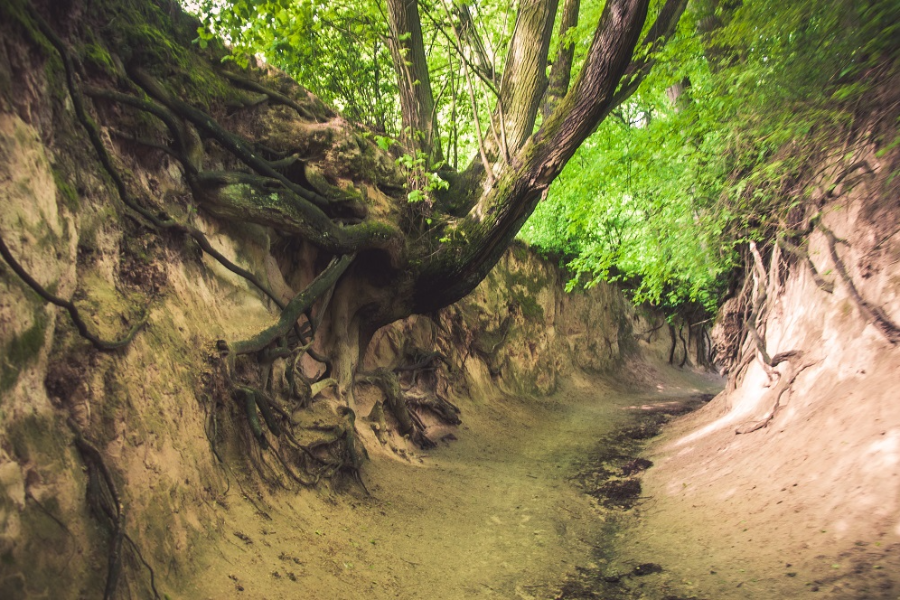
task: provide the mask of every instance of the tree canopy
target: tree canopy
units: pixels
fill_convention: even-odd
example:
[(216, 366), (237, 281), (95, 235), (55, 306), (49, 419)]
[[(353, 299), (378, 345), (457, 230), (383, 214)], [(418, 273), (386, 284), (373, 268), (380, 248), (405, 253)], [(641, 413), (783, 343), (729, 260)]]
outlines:
[[(615, 279), (629, 282), (637, 300), (673, 307), (691, 303), (714, 311), (739, 261), (737, 248), (748, 239), (770, 239), (792, 206), (802, 201), (803, 190), (790, 190), (810, 154), (825, 156), (838, 151), (834, 128), (850, 129), (873, 69), (886, 69), (897, 38), (898, 6), (890, 0), (813, 2), (699, 0), (690, 4), (669, 44), (639, 48), (637, 59), (655, 67), (620, 85), (621, 96), (611, 114), (579, 149), (520, 234), (524, 239), (550, 253), (562, 255), (575, 275), (572, 285)], [(512, 125), (503, 113), (506, 72), (516, 69), (514, 48), (507, 50), (531, 3), (417, 1), (425, 60), (412, 87), (426, 87), (432, 97), (430, 122), (415, 134), (434, 138), (428, 155), (405, 139), (398, 80), (390, 75), (396, 59), (411, 65), (421, 58), (391, 48), (414, 34), (392, 28), (388, 1), (330, 3), (240, 0), (203, 0), (192, 5), (206, 19), (200, 42), (217, 32), (233, 43), (233, 60), (244, 61), (254, 53), (284, 69), (351, 118), (367, 124), (383, 147), (394, 147), (399, 162), (416, 174), (409, 201), (431, 203), (447, 185), (447, 170), (507, 152)], [(583, 66), (604, 2), (570, 0), (556, 13), (551, 35), (532, 39), (552, 48), (540, 115), (516, 114), (514, 119), (539, 125), (568, 90), (569, 77)], [(669, 26), (677, 22), (684, 4), (650, 2), (650, 17), (672, 10)]]
[[(693, 2), (674, 40), (663, 50), (653, 73), (627, 104), (616, 111), (580, 149), (524, 229), (523, 237), (540, 247), (565, 254), (583, 284), (611, 278), (632, 279), (638, 298), (673, 307), (693, 301), (713, 312), (728, 288), (730, 272), (741, 265), (738, 250), (751, 240), (770, 242), (791, 223), (790, 211), (809, 201), (809, 171), (855, 160), (847, 144), (860, 117), (869, 118), (867, 108), (877, 95), (876, 82), (895, 67), (899, 8), (896, 2), (781, 2), (759, 0), (742, 3)], [(896, 136), (896, 122), (888, 129), (886, 145)]]

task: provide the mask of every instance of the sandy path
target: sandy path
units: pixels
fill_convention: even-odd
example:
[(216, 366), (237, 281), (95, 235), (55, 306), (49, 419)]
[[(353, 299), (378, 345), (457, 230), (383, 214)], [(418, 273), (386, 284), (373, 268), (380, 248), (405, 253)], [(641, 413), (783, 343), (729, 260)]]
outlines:
[(569, 480), (602, 435), (621, 425), (629, 416), (626, 407), (648, 401), (696, 393), (703, 382), (682, 381), (658, 394), (628, 394), (601, 381), (571, 381), (564, 392), (539, 401), (514, 399), (463, 407), (464, 424), (457, 434), (459, 440), (408, 462), (375, 455), (363, 472), (374, 498), (302, 491), (283, 504), (266, 507), (270, 520), (259, 515), (249, 504), (234, 498), (228, 510), (222, 510), (218, 529), (231, 542), (203, 553), (200, 577), (193, 577), (189, 598), (299, 598), (322, 600), (374, 599), (553, 598), (560, 585), (577, 566), (591, 567), (591, 549), (598, 541), (602, 525), (590, 500)]

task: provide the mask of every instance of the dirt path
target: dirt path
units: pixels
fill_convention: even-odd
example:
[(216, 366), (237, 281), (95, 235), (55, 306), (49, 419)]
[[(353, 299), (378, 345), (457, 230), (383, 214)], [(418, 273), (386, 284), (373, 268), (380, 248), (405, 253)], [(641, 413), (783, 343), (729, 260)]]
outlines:
[(220, 515), (217, 529), (231, 542), (198, 556), (201, 569), (185, 597), (344, 600), (359, 598), (441, 599), (486, 598), (554, 598), (563, 582), (579, 567), (597, 568), (590, 562), (603, 525), (591, 499), (576, 487), (571, 478), (601, 437), (630, 419), (628, 407), (707, 391), (710, 381), (682, 379), (653, 394), (626, 393), (599, 379), (570, 381), (565, 391), (541, 401), (512, 399), (464, 407), (464, 424), (457, 434), (459, 440), (406, 462), (376, 455), (363, 471), (373, 496), (365, 499), (347, 490), (340, 494), (300, 492), (288, 503), (264, 508), (267, 518), (236, 497)]

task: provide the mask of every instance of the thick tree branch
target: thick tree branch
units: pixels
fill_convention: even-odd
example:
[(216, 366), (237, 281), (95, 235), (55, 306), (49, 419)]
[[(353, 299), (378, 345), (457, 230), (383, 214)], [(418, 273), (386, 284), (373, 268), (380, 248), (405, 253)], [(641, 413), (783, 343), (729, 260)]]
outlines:
[(574, 42), (566, 38), (569, 31), (577, 26), (580, 0), (565, 0), (561, 20), (559, 32), (559, 47), (550, 71), (548, 88), (543, 101), (542, 110), (543, 119), (547, 119), (567, 92), (569, 87), (574, 56)]
[(647, 13), (648, 0), (610, 0), (606, 5), (584, 65), (573, 87), (538, 133), (531, 137), (499, 175), (495, 184), (485, 191), (465, 218), (448, 226), (446, 235), (456, 242), (444, 244), (429, 259), (420, 273), (414, 305), (416, 311), (426, 312), (456, 301), (472, 290), (496, 263), (548, 188), (578, 147), (612, 109), (616, 88), (629, 63)]
[(667, 0), (656, 20), (641, 43), (639, 57), (632, 61), (623, 77), (621, 85), (615, 96), (612, 106), (617, 106), (629, 98), (637, 89), (650, 72), (656, 61), (655, 54), (674, 34), (680, 19), (687, 5), (688, 0)]
[(389, 42), (400, 93), (400, 101), (403, 130), (401, 137), (407, 150), (414, 154), (418, 151), (423, 152), (434, 164), (442, 159), (439, 134), (436, 123), (433, 119), (434, 109), (434, 101), (426, 57), (417, 0), (387, 0), (388, 18), (391, 34)]
[(539, 106), (547, 85), (545, 72), (547, 64), (552, 29), (558, 5), (558, 0), (523, 0), (520, 5), (513, 36), (509, 48), (500, 88), (497, 114), (501, 116), (501, 128), (505, 133), (507, 148), (514, 154), (532, 134)]

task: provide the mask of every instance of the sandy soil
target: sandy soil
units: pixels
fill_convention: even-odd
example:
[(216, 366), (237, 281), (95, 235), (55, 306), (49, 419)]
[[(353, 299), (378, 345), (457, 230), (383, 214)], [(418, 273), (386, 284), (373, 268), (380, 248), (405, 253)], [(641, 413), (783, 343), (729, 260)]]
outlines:
[(572, 478), (600, 437), (629, 421), (640, 406), (709, 391), (719, 382), (689, 374), (672, 372), (656, 390), (636, 391), (603, 379), (571, 379), (560, 394), (538, 400), (509, 398), (478, 404), (462, 404), (464, 424), (456, 434), (459, 440), (403, 461), (374, 453), (363, 474), (373, 496), (367, 497), (349, 484), (342, 490), (303, 492), (251, 504), (233, 485), (224, 504), (216, 509), (218, 522), (206, 548), (196, 548), (196, 564), (188, 586), (180, 595), (193, 598), (222, 598), (344, 600), (354, 598), (433, 598), (447, 600), (470, 598), (553, 598), (578, 567), (597, 569), (593, 562), (603, 529), (602, 513), (594, 500), (577, 488)]
[(657, 465), (643, 476), (643, 492), (647, 497), (630, 516), (618, 549), (618, 561), (611, 569), (649, 560), (663, 565), (664, 572), (640, 579), (649, 600), (661, 599), (665, 590), (678, 590), (678, 595), (719, 600), (821, 598), (832, 600), (896, 600), (900, 595), (900, 406), (896, 401), (896, 356), (885, 353), (868, 362), (869, 377), (838, 377), (837, 369), (823, 367), (799, 383), (815, 388), (790, 397), (770, 427), (745, 435), (735, 435), (734, 411), (726, 411), (726, 397), (719, 397), (700, 410), (674, 422), (651, 445), (647, 455)]

